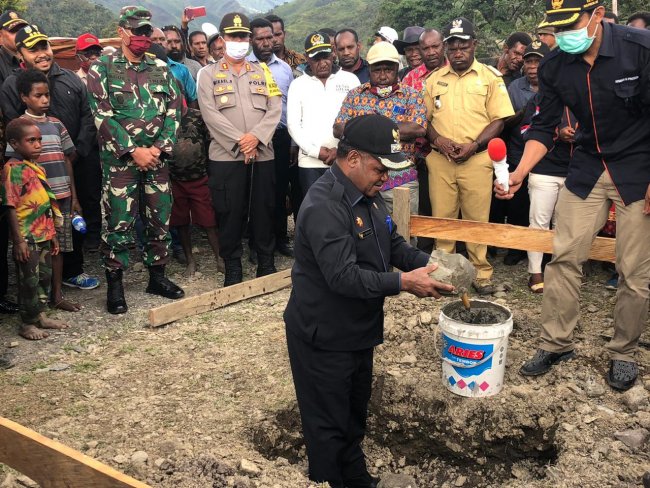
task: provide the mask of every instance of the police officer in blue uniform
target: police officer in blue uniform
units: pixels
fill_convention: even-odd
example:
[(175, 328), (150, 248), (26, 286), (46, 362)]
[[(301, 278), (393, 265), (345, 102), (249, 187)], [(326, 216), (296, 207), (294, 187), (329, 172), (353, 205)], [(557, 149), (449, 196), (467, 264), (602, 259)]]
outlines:
[(606, 221), (611, 202), (615, 202), (617, 219), (616, 268), (620, 276), (614, 313), (614, 335), (607, 347), (611, 359), (607, 380), (612, 389), (622, 390), (631, 389), (638, 375), (635, 354), (648, 317), (650, 266), (650, 32), (604, 22), (605, 8), (599, 0), (547, 0), (546, 20), (540, 26), (554, 26), (559, 49), (544, 58), (539, 68), (538, 110), (526, 135), (527, 140), (520, 164), (512, 174), (509, 193), (496, 184), (497, 197), (510, 199), (529, 172), (553, 146), (553, 138), (566, 105), (577, 118), (581, 133), (580, 143), (574, 151), (564, 188), (560, 192), (556, 209), (557, 224), (553, 247), (554, 259), (546, 266), (541, 338), (538, 352), (521, 369), (522, 374), (532, 376), (546, 373), (556, 363), (575, 356), (573, 332), (579, 318), (579, 295), (582, 263), (587, 260), (592, 241)]
[[(383, 342), (383, 305), (385, 297), (407, 291), (419, 297), (439, 297), (439, 290), (452, 291), (452, 287), (431, 279), (429, 275), (437, 266), (428, 264), (430, 256), (408, 244), (398, 233), (379, 191), (388, 177), (388, 170), (399, 170), (411, 164), (401, 150), (397, 125), (381, 115), (367, 115), (352, 119), (347, 123), (337, 151), (337, 162), (311, 187), (300, 209), (295, 234), (295, 261), (292, 272), (293, 289), (284, 315), (290, 361), (301, 417), (309, 464), (309, 479), (318, 482), (328, 482), (332, 488), (371, 488), (378, 483), (367, 472), (364, 454), (360, 446), (365, 433), (367, 406), (370, 396), (374, 347)], [(404, 272), (392, 272), (393, 265)]]

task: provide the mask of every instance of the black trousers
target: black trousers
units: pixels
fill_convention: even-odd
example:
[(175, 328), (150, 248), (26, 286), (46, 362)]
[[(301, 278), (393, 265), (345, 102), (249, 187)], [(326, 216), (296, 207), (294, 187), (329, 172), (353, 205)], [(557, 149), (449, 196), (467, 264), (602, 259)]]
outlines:
[(290, 363), (300, 412), (309, 465), (309, 478), (316, 482), (329, 482), (332, 488), (342, 488), (347, 485), (356, 486), (371, 480), (366, 467), (365, 456), (360, 446), (365, 434), (368, 403), (370, 399), (373, 361), (373, 348), (350, 352), (326, 351), (315, 348), (287, 330), (287, 340)]
[(525, 178), (520, 189), (516, 192), (511, 200), (500, 200), (495, 198), (493, 193), (492, 197), (489, 222), (493, 223), (503, 223), (507, 221), (508, 224), (527, 227), (529, 226), (529, 213), (530, 203), (528, 191), (528, 178)]
[[(418, 173), (419, 193), (419, 199), (418, 214), (422, 216), (432, 216), (432, 210), (429, 191), (428, 168), (427, 168), (425, 159), (418, 158), (416, 165)], [(417, 248), (429, 254), (432, 252), (435, 244), (435, 239), (424, 237), (417, 237)]]
[(8, 289), (8, 276), (9, 272), (7, 256), (10, 232), (6, 211), (7, 207), (3, 206), (0, 206), (0, 299), (4, 298)]
[(329, 168), (304, 168), (300, 167), (298, 171), (299, 171), (299, 176), (300, 186), (303, 194), (303, 198), (305, 197), (309, 189)]
[(78, 199), (83, 210), (83, 216), (86, 222), (87, 228), (86, 236), (91, 236), (98, 239), (100, 238), (102, 223), (101, 205), (102, 187), (102, 176), (99, 152), (99, 148), (95, 148), (87, 157), (81, 158), (75, 163), (74, 169), (76, 186)]
[(83, 211), (83, 215), (87, 228), (87, 234), (82, 234), (73, 229), (72, 233), (73, 241), (73, 251), (61, 254), (63, 258), (63, 271), (62, 275), (64, 280), (77, 276), (84, 272), (84, 262), (83, 247), (86, 236), (91, 236), (96, 239), (100, 239), (102, 220), (101, 210), (102, 178), (98, 148), (94, 148), (89, 155), (76, 161), (74, 168), (74, 176), (78, 199)]
[(275, 211), (274, 231), (278, 241), (287, 241), (287, 214), (286, 201), (288, 195), (295, 222), (302, 199), (302, 194), (300, 189), (297, 166), (290, 166), (290, 157), (291, 139), (287, 128), (277, 128), (272, 139), (275, 158), (275, 172), (276, 176), (275, 199), (276, 204)]
[[(275, 165), (273, 160), (246, 164), (242, 161), (232, 162), (210, 161), (208, 165), (209, 184), (219, 232), (220, 256), (225, 260), (242, 258), (242, 240), (247, 221), (255, 238), (255, 248), (259, 255), (273, 255), (275, 248), (274, 222), (275, 200)], [(250, 194), (250, 209), (248, 202)]]

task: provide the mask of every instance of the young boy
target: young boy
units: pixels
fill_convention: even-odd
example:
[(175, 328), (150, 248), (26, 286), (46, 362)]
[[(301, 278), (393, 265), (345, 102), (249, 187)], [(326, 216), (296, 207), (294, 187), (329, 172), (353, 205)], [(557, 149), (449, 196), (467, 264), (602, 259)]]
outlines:
[(219, 272), (223, 272), (223, 264), (219, 257), (219, 246), (216, 225), (216, 217), (212, 206), (210, 193), (207, 183), (207, 147), (209, 139), (208, 130), (204, 123), (199, 110), (184, 107), (177, 143), (174, 147), (173, 156), (169, 161), (170, 175), (172, 188), (173, 202), (170, 222), (170, 226), (177, 227), (182, 247), (187, 261), (186, 276), (191, 277), (196, 273), (196, 265), (192, 250), (190, 223), (203, 227), (206, 232), (208, 240), (217, 261), (217, 268)]
[[(76, 150), (65, 127), (57, 118), (46, 115), (50, 105), (50, 93), (48, 80), (44, 73), (35, 69), (28, 69), (17, 75), (16, 88), (27, 110), (20, 118), (33, 121), (39, 127), (42, 137), (42, 148), (38, 162), (45, 172), (50, 187), (56, 198), (63, 217), (63, 224), (56, 229), (61, 253), (73, 251), (71, 218), (74, 212), (81, 212), (81, 208), (77, 199), (72, 164), (69, 156)], [(80, 304), (63, 299), (62, 288), (63, 256), (58, 253), (52, 257), (52, 288), (51, 305), (55, 308), (72, 312), (80, 311)], [(15, 157), (15, 152), (8, 146), (6, 156)]]
[(8, 208), (7, 215), (13, 242), (13, 254), (16, 264), (19, 303), (22, 325), (19, 332), (22, 337), (32, 340), (44, 339), (50, 335), (44, 329), (63, 329), (69, 327), (65, 323), (46, 317), (44, 310), (49, 295), (51, 278), (51, 256), (59, 255), (59, 245), (56, 238), (55, 221), (62, 222), (62, 216), (56, 199), (49, 185), (43, 168), (36, 162), (42, 154), (42, 139), (40, 130), (33, 120), (18, 118), (8, 123), (5, 136), (19, 158), (12, 158), (5, 165), (2, 172), (2, 184), (0, 188), (0, 202)]

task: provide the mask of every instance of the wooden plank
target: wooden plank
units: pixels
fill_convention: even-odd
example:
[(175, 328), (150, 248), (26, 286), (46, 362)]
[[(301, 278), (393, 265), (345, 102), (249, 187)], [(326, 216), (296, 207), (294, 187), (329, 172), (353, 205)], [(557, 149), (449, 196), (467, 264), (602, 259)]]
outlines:
[[(452, 219), (447, 219), (419, 216), (411, 216), (411, 235), (448, 240), (456, 240), (512, 249), (552, 253), (552, 247), (554, 232), (550, 230), (535, 229), (504, 224), (498, 224)], [(593, 243), (589, 258), (597, 260), (615, 262), (615, 239), (609, 238), (597, 237)]]
[(397, 227), (399, 234), (403, 236), (406, 241), (408, 242), (410, 238), (410, 189), (402, 187), (393, 188), (393, 210), (392, 217)]
[(45, 437), (32, 430), (0, 416), (0, 462), (13, 468), (40, 484), (41, 488), (59, 488), (82, 487), (105, 488), (150, 488), (149, 486), (113, 469), (106, 465), (58, 442)]
[(149, 325), (153, 328), (187, 317), (219, 308), (250, 298), (270, 293), (291, 285), (291, 268), (273, 274), (243, 282), (238, 284), (189, 297), (149, 310)]

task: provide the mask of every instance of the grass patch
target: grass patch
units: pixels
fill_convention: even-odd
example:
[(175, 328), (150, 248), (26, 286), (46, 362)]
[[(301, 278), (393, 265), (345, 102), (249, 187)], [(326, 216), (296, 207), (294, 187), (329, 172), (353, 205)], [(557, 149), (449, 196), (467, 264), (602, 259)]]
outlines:
[(97, 371), (100, 368), (101, 364), (99, 361), (83, 361), (78, 363), (73, 366), (73, 371), (77, 373), (89, 373)]

